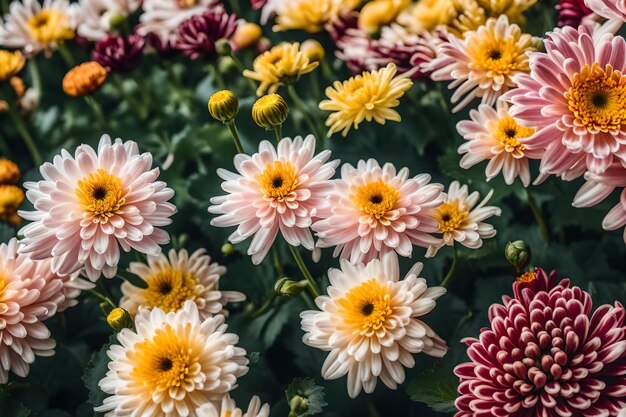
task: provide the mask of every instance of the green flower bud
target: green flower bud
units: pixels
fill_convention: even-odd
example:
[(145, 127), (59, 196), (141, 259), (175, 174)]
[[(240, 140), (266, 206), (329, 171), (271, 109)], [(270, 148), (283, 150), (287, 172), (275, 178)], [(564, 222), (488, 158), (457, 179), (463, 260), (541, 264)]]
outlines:
[(527, 268), (530, 263), (531, 259), (531, 248), (523, 241), (519, 240), (514, 242), (508, 242), (505, 248), (505, 256), (508, 261), (513, 265), (518, 273), (522, 271)]
[(115, 13), (109, 20), (109, 24), (111, 28), (119, 30), (123, 28), (126, 22), (126, 15), (122, 13)]
[(292, 413), (298, 416), (303, 414), (307, 412), (309, 408), (309, 400), (306, 398), (299, 395), (296, 395), (290, 400), (289, 405)]
[(238, 71), (237, 66), (235, 62), (232, 57), (228, 56), (220, 59), (218, 63), (218, 69), (221, 73), (225, 74), (230, 73), (234, 73)]
[(217, 41), (215, 45), (216, 47), (216, 52), (221, 56), (227, 56), (231, 55), (232, 51), (232, 48), (228, 39), (222, 38)]
[(282, 278), (277, 281), (274, 287), (274, 290), (277, 296), (293, 297), (298, 295), (302, 293), (306, 288), (307, 284), (299, 282), (294, 281), (288, 278)]
[(229, 90), (222, 90), (213, 94), (208, 101), (208, 110), (212, 117), (224, 123), (230, 123), (236, 116), (239, 110), (239, 105), (237, 97)]
[(253, 106), (252, 111), (252, 117), (255, 123), (259, 126), (269, 130), (273, 129), (277, 126), (281, 126), (286, 120), (288, 116), (289, 110), (288, 106), (284, 99), (279, 94), (269, 94), (258, 99)]
[(234, 253), (235, 251), (234, 247), (233, 245), (229, 243), (222, 244), (221, 251), (224, 256), (228, 256)]
[(112, 329), (118, 332), (125, 328), (134, 328), (134, 322), (128, 311), (120, 307), (114, 309), (108, 314), (107, 318), (107, 322)]

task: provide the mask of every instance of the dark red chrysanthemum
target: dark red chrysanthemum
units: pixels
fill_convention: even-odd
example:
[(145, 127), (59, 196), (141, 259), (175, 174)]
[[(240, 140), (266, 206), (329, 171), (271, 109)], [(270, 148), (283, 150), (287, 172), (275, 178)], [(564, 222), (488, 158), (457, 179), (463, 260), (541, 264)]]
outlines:
[(221, 9), (212, 10), (201, 15), (193, 16), (185, 21), (179, 26), (178, 35), (175, 45), (175, 47), (186, 55), (193, 59), (203, 57), (212, 58), (216, 57), (216, 44), (218, 40), (223, 39), (230, 40), (237, 27), (236, 14), (228, 15), (225, 10)]
[(130, 71), (137, 67), (140, 63), (143, 55), (143, 50), (146, 43), (145, 38), (140, 35), (134, 34), (129, 36), (117, 36), (111, 35), (101, 40), (96, 43), (92, 52), (92, 58), (99, 63), (109, 71), (118, 72), (123, 72)]
[(556, 7), (558, 11), (558, 18), (557, 25), (558, 27), (569, 26), (578, 27), (581, 23), (583, 18), (591, 14), (592, 12), (585, 4), (585, 0), (560, 0), (559, 4)]
[(616, 416), (626, 405), (626, 333), (625, 310), (621, 303), (600, 306), (593, 313), (591, 295), (578, 287), (571, 287), (568, 278), (557, 283), (554, 271), (549, 277), (542, 269), (536, 269), (534, 275), (529, 275), (514, 284), (514, 298), (504, 296), (502, 304), (494, 304), (489, 309), (490, 328), (482, 329), (479, 339), (471, 338), (464, 340), (468, 347), (467, 352), (471, 361), (457, 366), (454, 372), (460, 378), (459, 395), (455, 405), (459, 410), (455, 417), (603, 417)]

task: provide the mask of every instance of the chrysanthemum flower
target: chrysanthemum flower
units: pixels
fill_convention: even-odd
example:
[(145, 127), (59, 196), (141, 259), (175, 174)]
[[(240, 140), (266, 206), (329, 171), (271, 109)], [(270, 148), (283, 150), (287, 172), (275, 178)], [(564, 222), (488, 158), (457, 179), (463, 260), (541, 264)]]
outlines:
[(24, 193), (20, 187), (13, 185), (0, 185), (0, 219), (17, 226), (21, 223), (21, 219), (18, 215), (16, 218), (17, 212), (25, 198)]
[(21, 71), (25, 64), (25, 59), (21, 52), (17, 51), (12, 52), (5, 50), (0, 50), (0, 82), (5, 81), (10, 79)]
[(19, 180), (21, 175), (21, 171), (16, 163), (8, 159), (4, 158), (0, 158), (0, 185), (13, 185), (17, 184)]
[(298, 29), (306, 31), (310, 33), (316, 33), (322, 30), (325, 24), (336, 19), (342, 14), (355, 9), (361, 2), (361, 0), (292, 0), (281, 5), (276, 11), (276, 24), (273, 29), (279, 31), (293, 29)]
[(235, 14), (228, 15), (223, 8), (221, 8), (193, 16), (181, 23), (178, 30), (178, 35), (174, 46), (192, 59), (197, 59), (201, 57), (212, 58), (217, 58), (216, 44), (218, 40), (223, 39), (230, 40), (234, 33), (237, 27), (237, 18)]
[(223, 397), (220, 407), (211, 403), (207, 403), (198, 408), (197, 413), (198, 417), (269, 417), (270, 408), (268, 404), (261, 405), (261, 402), (258, 396), (254, 396), (249, 403), (248, 409), (245, 413), (237, 407), (233, 399), (228, 394)]
[(359, 161), (356, 168), (349, 164), (344, 164), (341, 169), (341, 178), (334, 181), (334, 188), (326, 195), (330, 205), (319, 215), (320, 219), (312, 227), (319, 238), (317, 246), (322, 248), (336, 246), (334, 254), (350, 260), (354, 263), (365, 262), (381, 257), (385, 252), (396, 252), (403, 257), (411, 257), (412, 245), (427, 247), (440, 241), (431, 235), (438, 230), (438, 224), (428, 212), (442, 203), (443, 184), (429, 184), (430, 175), (421, 174), (409, 179), (409, 170), (404, 168), (397, 172), (393, 164), (388, 163), (380, 167), (377, 160)]
[(309, 228), (319, 212), (327, 206), (327, 194), (332, 188), (331, 178), (340, 161), (327, 162), (331, 155), (330, 151), (326, 150), (314, 156), (316, 139), (310, 134), (304, 141), (301, 137), (281, 139), (276, 149), (269, 141), (261, 141), (259, 148), (259, 152), (251, 156), (240, 154), (235, 157), (234, 162), (238, 174), (219, 168), (218, 175), (225, 180), (221, 188), (229, 194), (212, 198), (209, 212), (221, 215), (211, 220), (212, 225), (220, 227), (238, 226), (236, 231), (229, 237), (230, 243), (239, 243), (254, 235), (248, 250), (254, 264), (259, 264), (270, 249), (279, 231), (289, 244), (295, 246), (301, 245), (310, 250), (314, 250), (314, 240)]
[(113, 144), (107, 134), (100, 139), (97, 153), (90, 145), (80, 145), (73, 156), (64, 150), (50, 162), (41, 166), (40, 171), (44, 179), (38, 182), (25, 182), (28, 198), (34, 206), (34, 211), (19, 213), (23, 218), (33, 221), (20, 231), (24, 235), (22, 252), (31, 253), (34, 259), (52, 258), (52, 271), (60, 275), (69, 275), (83, 268), (91, 280), (96, 280), (102, 272), (108, 278), (115, 276), (120, 255), (119, 247), (128, 252), (131, 248), (151, 256), (161, 252), (160, 245), (169, 242), (169, 235), (161, 228), (171, 223), (170, 217), (177, 209), (167, 201), (175, 194), (164, 182), (156, 181), (159, 174), (158, 168), (151, 169), (152, 157), (149, 153), (140, 154), (136, 143), (131, 141), (123, 142), (118, 138)]
[(261, 15), (260, 22), (263, 26), (275, 15), (278, 9), (287, 5), (292, 0), (250, 0), (252, 7), (256, 10), (261, 9)]
[(319, 105), (320, 109), (332, 112), (325, 123), (329, 128), (328, 134), (329, 138), (334, 132), (342, 131), (342, 136), (346, 137), (352, 126), (356, 129), (364, 120), (369, 122), (373, 119), (378, 123), (384, 125), (387, 120), (399, 122), (401, 118), (398, 112), (392, 109), (400, 104), (399, 100), (413, 84), (410, 78), (405, 76), (396, 76), (397, 68), (395, 64), (389, 63), (386, 67), (379, 70), (375, 70), (370, 72), (366, 71), (343, 82), (335, 81), (332, 87), (327, 87), (325, 93), (329, 99), (321, 101)]
[(504, 14), (497, 19), (493, 18), (488, 20), (485, 25), (480, 27), (475, 31), (465, 32), (462, 40), (449, 34), (447, 43), (442, 43), (439, 47), (437, 58), (424, 66), (426, 70), (433, 71), (431, 78), (436, 81), (452, 81), (448, 87), (456, 90), (451, 98), (452, 103), (458, 103), (452, 111), (457, 112), (476, 98), (481, 98), (483, 104), (487, 104), (493, 106), (501, 95), (517, 84), (512, 80), (517, 75), (530, 72), (528, 53), (536, 50), (535, 41), (531, 35), (522, 33), (521, 29), (515, 24), (509, 24), (508, 19)]
[(557, 25), (558, 27), (567, 26), (578, 27), (586, 16), (590, 15), (592, 12), (585, 4), (585, 0), (560, 0), (558, 5), (556, 7), (558, 11), (558, 18)]
[(140, 24), (137, 30), (138, 33), (145, 36), (151, 33), (156, 35), (165, 42), (169, 41), (174, 43), (177, 33), (179, 27), (182, 22), (195, 15), (199, 15), (211, 10), (216, 10), (224, 7), (216, 0), (143, 0), (142, 7), (144, 11), (140, 17)]
[(616, 416), (625, 405), (624, 394), (626, 387), (626, 327), (624, 306), (617, 301), (614, 306), (602, 305), (593, 312), (591, 295), (577, 287), (571, 287), (567, 278), (556, 283), (556, 273), (548, 275), (542, 270), (538, 269), (521, 281), (514, 284), (515, 298), (503, 297), (503, 304), (493, 304), (489, 310), (490, 327), (482, 329), (479, 339), (469, 338), (464, 340), (468, 347), (467, 353), (471, 361), (455, 367), (455, 374), (460, 378), (459, 395), (455, 404), (459, 411), (455, 417), (496, 416), (518, 417), (539, 416)]
[(125, 18), (134, 12), (140, 7), (142, 0), (80, 0), (79, 4), (80, 6), (79, 12), (81, 19), (78, 26), (77, 33), (84, 38), (93, 41), (99, 41), (113, 34), (113, 30), (112, 23)]
[(493, 194), (493, 190), (477, 205), (480, 194), (476, 191), (469, 195), (467, 185), (461, 186), (458, 181), (453, 181), (449, 187), (442, 204), (435, 209), (433, 215), (438, 225), (438, 230), (443, 236), (439, 243), (429, 247), (427, 257), (432, 257), (444, 245), (452, 246), (455, 242), (472, 249), (476, 249), (482, 246), (482, 239), (492, 238), (496, 235), (496, 231), (492, 225), (484, 222), (488, 218), (501, 215), (501, 208), (485, 205)]
[(328, 276), (330, 283), (327, 296), (317, 297), (315, 301), (321, 311), (305, 311), (301, 313), (304, 344), (329, 352), (321, 371), (323, 378), (329, 380), (337, 379), (347, 374), (348, 395), (354, 399), (362, 389), (367, 393), (373, 392), (379, 379), (392, 390), (405, 380), (405, 368), (415, 367), (414, 353), (424, 353), (437, 357), (443, 357), (447, 350), (445, 342), (425, 323), (419, 318), (433, 310), (439, 297), (447, 292), (443, 287), (427, 287), (426, 280), (418, 277), (423, 265), (418, 262), (401, 281), (396, 254), (389, 254), (381, 260), (373, 260), (366, 265), (360, 264), (354, 265), (345, 260), (341, 260), (341, 269), (329, 269)]
[(626, 22), (626, 0), (585, 0), (586, 6), (592, 11), (605, 18), (610, 19), (614, 19), (619, 21)]
[(127, 36), (118, 36), (112, 35), (102, 39), (96, 43), (92, 52), (92, 59), (102, 65), (108, 72), (125, 72), (133, 70), (140, 64), (146, 42), (143, 36), (135, 34)]
[(541, 157), (541, 151), (535, 150), (528, 150), (518, 139), (529, 137), (535, 133), (534, 129), (522, 126), (510, 115), (506, 105), (500, 105), (497, 110), (488, 105), (480, 105), (477, 110), (470, 110), (470, 120), (458, 122), (457, 129), (467, 142), (459, 147), (458, 152), (464, 155), (460, 162), (462, 168), (467, 169), (485, 160), (489, 160), (485, 173), (488, 181), (495, 177), (502, 171), (505, 183), (511, 185), (518, 175), (526, 188), (530, 183), (529, 158), (535, 159)]
[(626, 63), (622, 58), (626, 49), (626, 42), (623, 37), (606, 34), (595, 41), (587, 28), (581, 26), (578, 30), (568, 27), (549, 33), (545, 41), (546, 52), (533, 53), (530, 57), (532, 70), (530, 74), (523, 74), (516, 78), (519, 87), (507, 93), (505, 99), (513, 103), (510, 112), (520, 123), (537, 129), (536, 134), (520, 141), (529, 149), (540, 149), (544, 151), (540, 168), (542, 174), (566, 174), (579, 165), (578, 175), (582, 174), (585, 168), (600, 174), (615, 160), (626, 161), (626, 74)]
[(301, 76), (314, 70), (319, 64), (319, 62), (311, 62), (305, 53), (300, 50), (300, 43), (283, 43), (276, 46), (256, 57), (253, 63), (253, 70), (244, 70), (242, 74), (246, 77), (261, 82), (257, 90), (257, 95), (261, 96), (267, 93), (271, 94), (276, 92), (280, 86), (296, 82)]
[(26, 54), (30, 56), (43, 51), (48, 54), (55, 50), (59, 42), (74, 38), (77, 21), (77, 4), (70, 4), (70, 0), (44, 0), (43, 4), (36, 0), (11, 1), (9, 13), (5, 17), (5, 22), (0, 27), (0, 44), (6, 47), (20, 49)]
[(73, 68), (64, 76), (62, 84), (64, 93), (72, 97), (81, 97), (92, 93), (99, 89), (104, 83), (108, 76), (106, 69), (99, 63), (95, 61), (88, 61)]
[(130, 263), (129, 270), (145, 281), (149, 287), (144, 289), (137, 287), (126, 281), (121, 286), (123, 296), (120, 301), (120, 306), (134, 316), (140, 307), (151, 308), (157, 307), (167, 313), (181, 309), (187, 300), (192, 300), (197, 306), (202, 320), (217, 314), (228, 316), (228, 312), (223, 308), (227, 303), (245, 300), (245, 296), (241, 293), (233, 291), (219, 291), (219, 282), (222, 275), (226, 272), (226, 268), (215, 263), (211, 263), (211, 259), (202, 248), (189, 255), (184, 249), (179, 252), (171, 248), (167, 257), (163, 254), (148, 256), (147, 264), (136, 262)]
[(248, 370), (245, 350), (235, 346), (238, 341), (238, 335), (226, 333), (227, 326), (222, 315), (201, 319), (196, 304), (188, 300), (179, 312), (164, 313), (160, 308), (140, 309), (135, 319), (136, 332), (126, 328), (116, 335), (119, 342), (106, 351), (110, 359), (109, 370), (99, 384), (100, 388), (109, 395), (102, 404), (94, 409), (99, 412), (104, 412), (106, 417), (177, 417), (183, 415), (190, 417), (198, 417), (196, 410), (199, 406), (210, 401), (220, 401), (224, 395), (236, 387), (238, 378), (246, 374)]
[(7, 243), (0, 243), (0, 324), (0, 384), (6, 384), (8, 380), (8, 372), (11, 371), (17, 375), (23, 377), (27, 376), (30, 364), (34, 362), (36, 356), (48, 357), (54, 355), (55, 341), (50, 338), (50, 331), (42, 322), (56, 313), (58, 305), (64, 301), (64, 296), (62, 291), (63, 283), (49, 272), (44, 274), (42, 270), (37, 270), (36, 264), (27, 256), (18, 253), (19, 243), (14, 237)]
[(358, 27), (368, 34), (373, 35), (379, 33), (382, 28), (395, 22), (399, 14), (411, 4), (411, 0), (376, 0), (365, 3), (359, 12), (358, 17)]

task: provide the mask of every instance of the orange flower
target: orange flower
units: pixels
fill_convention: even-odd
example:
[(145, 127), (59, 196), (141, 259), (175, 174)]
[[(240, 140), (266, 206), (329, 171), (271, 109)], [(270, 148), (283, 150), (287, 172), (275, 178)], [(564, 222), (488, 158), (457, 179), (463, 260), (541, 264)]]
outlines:
[(17, 211), (23, 202), (25, 197), (24, 193), (21, 188), (13, 185), (0, 185), (0, 219), (17, 226), (21, 223), (21, 218), (17, 215)]
[(20, 170), (18, 166), (12, 161), (7, 159), (1, 158), (0, 161), (0, 184), (4, 184), (15, 185), (19, 181), (20, 175)]
[(65, 76), (63, 80), (63, 90), (68, 96), (79, 97), (87, 95), (94, 92), (103, 85), (107, 78), (107, 72), (103, 66), (93, 60), (79, 65), (70, 70)]

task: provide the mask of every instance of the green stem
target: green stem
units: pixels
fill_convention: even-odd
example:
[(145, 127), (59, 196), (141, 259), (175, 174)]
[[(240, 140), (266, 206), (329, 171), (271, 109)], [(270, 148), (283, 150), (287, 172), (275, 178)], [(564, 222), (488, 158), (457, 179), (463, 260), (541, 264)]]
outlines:
[(278, 277), (281, 278), (285, 276), (285, 274), (280, 260), (278, 251), (275, 246), (272, 246), (272, 250), (271, 248), (272, 253), (273, 263)]
[[(242, 62), (235, 56), (235, 54), (231, 52), (230, 57), (233, 61), (240, 75), (242, 75), (245, 69), (246, 69)], [(252, 79), (245, 77), (244, 77), (250, 87), (251, 87), (252, 91), (256, 91), (257, 87), (255, 83)]]
[(13, 155), (3, 135), (0, 132), (0, 151), (1, 149), (3, 155), (8, 158), (10, 159), (14, 156)]
[(289, 84), (287, 87), (288, 92), (295, 105), (299, 110), (302, 115), (312, 134), (314, 134), (320, 143), (320, 146), (323, 147), (323, 142), (325, 138), (324, 134), (317, 131), (317, 126), (307, 111), (305, 103), (301, 100), (297, 93), (293, 84)]
[(37, 146), (33, 138), (29, 132), (21, 116), (13, 105), (9, 105), (9, 111), (12, 119), (18, 132), (21, 136), (30, 152), (34, 165), (37, 166), (41, 165), (42, 159)]
[(217, 65), (211, 65), (210, 67), (212, 72), (215, 83), (216, 84), (221, 88), (227, 87)]
[(282, 125), (278, 125), (274, 127), (274, 131), (276, 136), (277, 145), (283, 137), (282, 134)]
[(37, 93), (37, 97), (41, 97), (42, 91), (42, 86), (41, 77), (37, 61), (37, 57), (33, 57), (29, 62), (29, 71), (33, 87)]
[(242, 14), (241, 13), (241, 8), (239, 4), (238, 0), (230, 0), (231, 7), (234, 13), (238, 15)]
[(273, 290), (272, 293), (270, 297), (261, 305), (261, 307), (250, 314), (250, 319), (255, 319), (265, 314), (269, 311), (270, 311), (273, 306), (274, 302), (277, 297), (276, 293)]
[(97, 291), (93, 289), (89, 289), (88, 292), (96, 297), (101, 300), (107, 303), (113, 307), (114, 308), (118, 307), (107, 297), (103, 295)]
[(309, 288), (311, 292), (314, 297), (320, 297), (320, 292), (316, 283), (314, 279), (303, 260), (297, 249), (293, 246), (289, 244), (289, 248), (300, 270), (309, 284)]
[(541, 210), (533, 196), (529, 188), (525, 188), (528, 200), (528, 203), (538, 225), (540, 229), (543, 238), (546, 243), (550, 242), (549, 241), (549, 231), (547, 227), (546, 223)]
[(227, 123), (227, 125), (230, 131), (233, 138), (234, 143), (238, 153), (244, 153), (243, 147), (236, 127), (235, 124), (234, 120), (230, 121), (232, 122)]
[(83, 97), (84, 99), (94, 115), (101, 127), (106, 130), (109, 128), (102, 110), (99, 104), (91, 96), (87, 95)]
[(66, 65), (71, 69), (75, 66), (75, 62), (73, 57), (70, 51), (64, 42), (59, 42), (58, 45), (58, 51)]
[(456, 270), (457, 270), (459, 258), (458, 251), (456, 247), (454, 247), (454, 256), (452, 264), (447, 274), (443, 280), (441, 284), (442, 287), (448, 288), (452, 281), (455, 275)]

